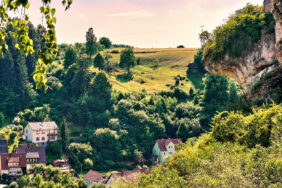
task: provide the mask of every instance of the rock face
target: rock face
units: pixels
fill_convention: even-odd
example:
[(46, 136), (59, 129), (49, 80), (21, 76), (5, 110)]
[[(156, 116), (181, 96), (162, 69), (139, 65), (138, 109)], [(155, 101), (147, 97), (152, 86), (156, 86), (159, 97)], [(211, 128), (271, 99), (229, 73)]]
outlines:
[[(282, 61), (282, 9), (282, 5), (281, 0), (264, 0), (264, 12), (271, 12), (274, 16), (276, 24), (275, 29), (275, 34), (270, 34), (262, 36), (261, 40), (256, 43), (254, 49), (251, 51), (245, 51), (241, 58), (231, 58), (227, 56), (221, 61), (216, 62), (212, 63), (209, 62), (209, 54), (206, 54), (203, 58), (203, 63), (207, 71), (213, 74), (226, 76), (235, 79), (243, 88), (245, 92), (249, 92), (254, 84), (259, 81), (264, 74), (274, 71), (277, 72), (277, 70), (281, 71)], [(260, 95), (265, 93), (260, 91)], [(282, 84), (282, 83), (278, 83), (278, 85)], [(266, 94), (269, 91), (265, 91)]]

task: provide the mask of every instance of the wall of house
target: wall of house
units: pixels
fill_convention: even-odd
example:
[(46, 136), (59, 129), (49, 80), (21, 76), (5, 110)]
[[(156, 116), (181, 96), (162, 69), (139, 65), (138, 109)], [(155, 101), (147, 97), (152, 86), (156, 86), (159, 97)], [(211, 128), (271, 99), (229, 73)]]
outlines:
[(26, 126), (24, 130), (24, 136), (25, 134), (24, 139), (28, 140), (26, 141), (31, 141), (31, 143), (33, 138), (31, 137), (33, 137), (32, 130), (30, 128), (30, 126)]
[(153, 155), (160, 155), (161, 153), (160, 149), (158, 145), (158, 144), (157, 142), (153, 148)]

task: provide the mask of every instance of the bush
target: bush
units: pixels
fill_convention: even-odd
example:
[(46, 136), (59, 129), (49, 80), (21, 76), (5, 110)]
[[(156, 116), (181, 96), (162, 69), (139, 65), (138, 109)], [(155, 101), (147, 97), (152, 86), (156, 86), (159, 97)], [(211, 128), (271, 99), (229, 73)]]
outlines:
[[(223, 60), (226, 54), (233, 58), (240, 57), (244, 50), (252, 50), (255, 43), (261, 39), (262, 34), (270, 33), (274, 33), (275, 22), (272, 15), (270, 14), (263, 13), (263, 8), (258, 6), (248, 5), (246, 7), (238, 11), (228, 20), (226, 24), (219, 27), (213, 32), (213, 37), (206, 45), (204, 50), (204, 54), (210, 56), (211, 63), (212, 62)], [(250, 49), (246, 49), (247, 46)]]

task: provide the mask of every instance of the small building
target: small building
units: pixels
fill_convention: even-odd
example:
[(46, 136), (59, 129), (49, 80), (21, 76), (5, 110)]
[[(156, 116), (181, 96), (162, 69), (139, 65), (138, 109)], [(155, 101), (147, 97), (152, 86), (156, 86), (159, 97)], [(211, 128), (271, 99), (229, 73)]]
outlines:
[(69, 172), (70, 168), (69, 163), (68, 165), (68, 160), (66, 159), (62, 160), (58, 159), (53, 161), (53, 166), (59, 168), (63, 174), (64, 173)]
[(115, 173), (112, 173), (112, 174), (108, 180), (106, 184), (106, 185), (111, 186), (115, 183), (121, 181), (122, 181), (122, 183), (126, 185), (131, 182), (134, 181), (134, 183), (137, 183), (138, 179), (138, 175), (141, 173), (147, 173), (145, 172), (149, 170), (147, 169), (133, 169), (135, 170), (127, 171), (128, 170), (124, 171)]
[(84, 177), (84, 179), (87, 185), (89, 186), (93, 183), (106, 183), (107, 179), (107, 177), (103, 174), (96, 171), (90, 170)]
[(5, 153), (7, 154), (0, 154), (0, 172), (1, 176), (4, 174), (6, 174), (10, 176), (11, 177), (18, 177), (23, 175), (23, 173), (26, 169), (26, 159), (24, 154), (9, 154)]
[(24, 135), (23, 137), (24, 139), (40, 146), (46, 146), (51, 142), (56, 142), (58, 138), (58, 127), (54, 121), (50, 121), (52, 122), (29, 122), (25, 128), (24, 131)]
[(157, 163), (160, 162), (165, 162), (167, 157), (171, 157), (176, 151), (175, 145), (182, 141), (180, 140), (182, 139), (161, 139), (157, 140), (153, 148), (153, 152), (152, 150), (153, 155), (155, 158)]
[(4, 153), (8, 153), (8, 145), (7, 140), (0, 140), (0, 154)]
[(16, 154), (24, 154), (26, 159), (26, 169), (29, 170), (33, 168), (33, 166), (40, 164), (46, 165), (46, 158), (45, 147), (37, 147), (31, 144), (23, 144), (19, 146), (21, 147), (16, 148)]

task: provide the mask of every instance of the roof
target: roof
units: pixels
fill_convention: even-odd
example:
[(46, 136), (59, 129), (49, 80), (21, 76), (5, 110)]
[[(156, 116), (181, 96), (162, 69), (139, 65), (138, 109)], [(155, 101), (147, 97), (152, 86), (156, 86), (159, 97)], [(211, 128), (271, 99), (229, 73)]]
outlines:
[(0, 153), (8, 153), (8, 147), (7, 140), (0, 140)]
[(180, 140), (182, 139), (160, 139), (156, 141), (158, 144), (160, 150), (163, 151), (167, 151), (167, 150), (166, 146), (170, 144), (172, 142), (173, 144), (177, 144), (182, 141)]
[[(26, 161), (25, 154), (17, 154), (13, 153), (15, 154), (0, 154), (1, 160), (1, 170), (9, 170), (10, 168), (14, 168), (16, 167), (21, 168), (26, 167)], [(16, 166), (10, 166), (9, 168), (8, 163), (8, 162), (12, 162), (14, 163), (18, 162), (19, 164)]]
[(90, 170), (84, 177), (85, 179), (95, 182), (103, 182), (105, 177), (105, 175), (96, 171)]
[(29, 152), (31, 153), (26, 153), (26, 158), (40, 158), (39, 155), (39, 153), (37, 152)]
[(12, 156), (8, 159), (8, 163), (19, 163), (19, 156)]
[(26, 125), (28, 126), (33, 130), (47, 130), (54, 129), (58, 129), (58, 128), (57, 124), (53, 121), (49, 122), (30, 122)]
[(128, 184), (128, 182), (130, 182), (135, 179), (137, 175), (141, 173), (145, 173), (147, 169), (135, 169), (131, 171), (125, 171), (114, 173), (113, 173), (111, 177), (115, 180), (122, 178), (124, 178)]
[[(16, 152), (14, 153), (20, 154), (24, 154), (27, 158), (31, 157), (29, 158), (39, 158), (38, 164), (46, 164), (46, 157), (45, 148), (43, 147), (37, 147), (33, 145), (29, 144), (24, 144), (20, 145), (20, 147), (16, 148)], [(36, 157), (37, 154), (35, 153), (38, 153), (39, 157)]]

